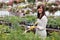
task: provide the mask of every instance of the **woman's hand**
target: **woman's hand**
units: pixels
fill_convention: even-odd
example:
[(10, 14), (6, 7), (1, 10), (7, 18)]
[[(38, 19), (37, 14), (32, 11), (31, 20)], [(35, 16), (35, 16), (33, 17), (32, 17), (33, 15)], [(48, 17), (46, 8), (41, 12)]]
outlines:
[(38, 28), (37, 26), (36, 28), (40, 30), (39, 26)]

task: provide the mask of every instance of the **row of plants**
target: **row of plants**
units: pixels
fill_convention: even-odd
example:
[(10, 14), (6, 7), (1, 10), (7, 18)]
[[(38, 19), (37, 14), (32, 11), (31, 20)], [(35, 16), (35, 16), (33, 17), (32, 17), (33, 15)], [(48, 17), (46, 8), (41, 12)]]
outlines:
[[(35, 22), (33, 21), (37, 18), (33, 16), (28, 16), (21, 18), (14, 16), (10, 17), (6, 17), (5, 16), (4, 21), (11, 22), (13, 26), (12, 27), (11, 29), (10, 26), (6, 26), (5, 24), (0, 25), (0, 40), (39, 40), (41, 39), (32, 32), (28, 32), (30, 33), (23, 34), (24, 30), (21, 29), (25, 29), (21, 26), (19, 26), (19, 22), (24, 21), (26, 19), (28, 20), (26, 21), (32, 22), (30, 21)], [(47, 37), (46, 40), (60, 40), (60, 32), (54, 32), (49, 34), (51, 35)]]
[(50, 16), (49, 18), (48, 16), (48, 23), (47, 27), (49, 28), (60, 29), (60, 20), (59, 22), (60, 18), (60, 17), (58, 17), (54, 18), (54, 16)]
[[(46, 3), (45, 1), (46, 8), (45, 6), (46, 10), (50, 11), (50, 12), (54, 10), (55, 11), (60, 10), (60, 7), (58, 7), (59, 5), (55, 3)], [(6, 6), (10, 6), (4, 3), (0, 3), (1, 8), (6, 5)], [(25, 7), (29, 7), (32, 5), (33, 8), (35, 4), (36, 5), (35, 3), (31, 4), (32, 3), (28, 3), (30, 4)], [(21, 7), (18, 6), (17, 9), (20, 9)], [(25, 8), (23, 7), (23, 5), (22, 8)], [(13, 4), (11, 5), (13, 6)], [(16, 3), (16, 5), (17, 5), (17, 4)], [(52, 7), (53, 6), (55, 7)], [(13, 9), (14, 9), (15, 8), (13, 8)]]
[[(21, 17), (23, 18), (15, 16), (10, 16), (9, 18), (9, 16), (2, 18), (4, 19), (0, 18), (3, 20), (8, 22), (12, 24), (12, 25), (16, 24), (21, 25), (19, 24), (29, 25), (33, 25), (37, 18), (36, 16), (31, 16), (27, 15), (29, 16)], [(48, 21), (47, 28), (60, 29), (60, 17), (56, 17), (56, 19), (54, 16), (50, 16), (49, 18), (48, 16)], [(15, 20), (15, 21), (14, 22), (14, 20)]]
[[(19, 26), (19, 22), (21, 22), (27, 20), (28, 22), (33, 22), (36, 21), (36, 17), (33, 16), (26, 16), (26, 17), (21, 18), (16, 16), (9, 17), (8, 16), (4, 18), (4, 21), (11, 22), (12, 23), (12, 26), (9, 26), (7, 25), (7, 26), (5, 24), (0, 25), (0, 40), (40, 40), (40, 38), (33, 33), (33, 32), (29, 32), (29, 33), (23, 34), (24, 31), (24, 28), (22, 26)], [(60, 40), (59, 36), (60, 37), (60, 32), (53, 32), (53, 33), (50, 33), (50, 36), (47, 37), (46, 40)], [(54, 21), (51, 21), (54, 22)], [(51, 18), (51, 17), (50, 17)], [(50, 19), (51, 20), (51, 19)], [(58, 19), (57, 19), (58, 20)], [(50, 23), (49, 23), (50, 24)], [(23, 30), (22, 29), (23, 29)]]
[[(18, 11), (23, 9), (25, 8), (26, 10), (27, 7), (31, 9), (31, 10), (30, 11), (29, 9), (25, 11), (24, 9), (24, 12), (25, 14), (29, 14), (31, 11), (32, 10), (35, 14), (35, 12), (38, 10), (36, 8), (34, 9), (35, 6), (33, 4), (31, 5), (27, 5), (26, 7), (22, 6), (15, 7), (11, 9), (12, 12), (16, 12), (18, 9)], [(45, 5), (45, 11), (48, 11), (49, 13), (53, 13), (53, 14), (58, 11), (60, 10), (60, 8), (58, 6), (52, 7), (52, 4), (51, 6), (47, 5), (46, 7)], [(32, 5), (33, 5), (33, 6), (32, 7)]]
[[(40, 38), (32, 32), (31, 32), (24, 34), (23, 35), (24, 30), (22, 30), (23, 28), (19, 26), (15, 26), (17, 27), (13, 29), (9, 28), (9, 26), (4, 25), (0, 25), (0, 40), (40, 40)], [(46, 40), (60, 40), (60, 33), (58, 32), (54, 32), (49, 34), (51, 35), (47, 37)]]

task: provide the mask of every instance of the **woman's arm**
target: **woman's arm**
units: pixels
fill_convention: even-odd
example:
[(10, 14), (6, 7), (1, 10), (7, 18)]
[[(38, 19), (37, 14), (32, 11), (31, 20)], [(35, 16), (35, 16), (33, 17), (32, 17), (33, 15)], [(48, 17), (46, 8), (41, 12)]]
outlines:
[(38, 24), (37, 20), (34, 25), (34, 26)]

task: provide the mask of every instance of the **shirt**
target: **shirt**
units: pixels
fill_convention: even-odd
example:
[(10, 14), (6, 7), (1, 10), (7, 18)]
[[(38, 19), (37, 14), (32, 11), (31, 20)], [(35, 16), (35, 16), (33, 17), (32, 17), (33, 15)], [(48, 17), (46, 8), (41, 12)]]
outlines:
[(37, 19), (37, 24), (38, 22), (37, 27), (39, 30), (44, 30), (45, 29), (46, 31), (46, 26), (48, 21), (47, 17), (44, 15), (41, 19)]

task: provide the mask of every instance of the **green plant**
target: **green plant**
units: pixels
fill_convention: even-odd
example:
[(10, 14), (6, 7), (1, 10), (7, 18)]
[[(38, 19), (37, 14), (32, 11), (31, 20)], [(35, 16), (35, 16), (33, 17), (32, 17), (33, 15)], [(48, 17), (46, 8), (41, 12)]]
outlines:
[[(23, 27), (19, 26), (19, 22), (26, 20), (30, 22), (32, 21), (32, 22), (36, 21), (36, 17), (32, 16), (28, 16), (21, 18), (16, 16), (12, 16), (10, 17), (6, 16), (4, 19), (4, 21), (11, 22), (14, 28), (12, 29), (13, 28), (8, 28), (10, 27), (3, 24), (4, 25), (0, 25), (0, 40), (39, 40), (41, 39), (32, 32), (29, 32), (25, 34), (23, 34), (24, 30), (21, 29), (25, 29)], [(45, 39), (48, 40), (60, 40), (59, 36), (60, 38), (60, 33), (56, 32), (50, 33), (51, 36), (49, 36)], [(59, 18), (54, 18), (52, 17), (48, 20), (50, 20), (49, 25), (51, 21), (52, 25), (57, 21), (59, 22)], [(54, 20), (55, 20), (55, 21), (54, 22)]]
[(53, 18), (55, 17), (51, 16), (49, 17), (48, 18), (48, 25), (53, 25), (51, 26), (55, 27), (57, 26), (58, 29), (58, 25), (60, 28), (59, 24), (60, 26), (60, 17)]

